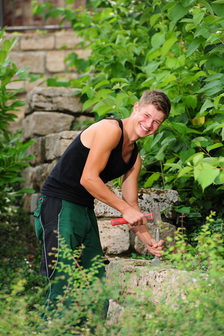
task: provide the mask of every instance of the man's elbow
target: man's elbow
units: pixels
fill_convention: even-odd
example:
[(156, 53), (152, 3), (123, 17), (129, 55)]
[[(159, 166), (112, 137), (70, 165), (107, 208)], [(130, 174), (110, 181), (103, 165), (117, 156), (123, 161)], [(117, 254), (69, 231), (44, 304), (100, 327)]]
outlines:
[(87, 180), (89, 180), (84, 176), (82, 175), (80, 180), (80, 184), (84, 187), (86, 187), (87, 183), (88, 184)]
[(85, 175), (82, 175), (80, 180), (80, 184), (86, 189), (88, 190), (91, 186), (94, 180), (93, 177)]

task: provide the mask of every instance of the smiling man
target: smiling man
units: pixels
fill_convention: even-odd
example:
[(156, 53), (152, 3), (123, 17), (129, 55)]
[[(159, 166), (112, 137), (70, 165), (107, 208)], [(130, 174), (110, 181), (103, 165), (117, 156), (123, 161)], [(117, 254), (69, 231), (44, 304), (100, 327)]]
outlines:
[[(141, 168), (141, 159), (135, 142), (139, 139), (154, 134), (162, 123), (169, 115), (171, 105), (167, 96), (160, 90), (144, 91), (139, 102), (136, 102), (130, 116), (125, 119), (104, 119), (92, 125), (85, 130), (70, 144), (48, 177), (42, 189), (42, 196), (39, 202), (38, 208), (34, 215), (37, 235), (43, 246), (43, 255), (41, 265), (41, 273), (49, 278), (50, 286), (47, 303), (52, 303), (55, 308), (57, 304), (57, 295), (63, 295), (63, 287), (67, 285), (67, 277), (62, 280), (54, 281), (58, 278), (57, 262), (62, 261), (58, 241), (58, 235), (63, 237), (69, 248), (74, 250), (84, 244), (80, 262), (83, 268), (90, 268), (94, 257), (103, 255), (94, 209), (94, 197), (119, 211), (130, 227), (146, 246), (149, 252), (160, 257), (163, 247), (163, 241), (156, 242), (151, 236), (146, 227), (147, 220), (141, 212), (138, 205), (138, 179)], [(107, 187), (106, 183), (122, 175), (122, 198), (118, 197)], [(99, 278), (105, 274), (105, 270), (103, 266), (99, 272)], [(69, 259), (62, 262), (70, 263)], [(58, 251), (56, 260), (55, 251)]]

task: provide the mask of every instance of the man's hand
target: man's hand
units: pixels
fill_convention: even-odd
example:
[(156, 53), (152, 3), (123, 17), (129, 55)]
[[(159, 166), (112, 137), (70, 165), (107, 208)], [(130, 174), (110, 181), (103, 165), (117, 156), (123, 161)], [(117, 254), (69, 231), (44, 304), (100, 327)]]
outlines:
[(129, 207), (125, 209), (122, 214), (123, 218), (127, 221), (131, 229), (132, 229), (138, 226), (145, 225), (147, 224), (147, 220), (144, 215), (139, 211), (137, 210), (133, 207)]
[(162, 255), (162, 251), (164, 247), (164, 242), (165, 241), (161, 240), (158, 242), (156, 242), (156, 240), (152, 238), (150, 239), (148, 239), (148, 241), (146, 245), (147, 248), (150, 253), (158, 257), (160, 257)]

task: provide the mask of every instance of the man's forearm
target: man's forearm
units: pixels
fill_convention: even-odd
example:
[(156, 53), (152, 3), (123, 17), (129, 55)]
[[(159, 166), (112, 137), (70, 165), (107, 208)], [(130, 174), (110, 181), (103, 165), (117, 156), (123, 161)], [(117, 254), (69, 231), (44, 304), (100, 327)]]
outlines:
[(152, 237), (148, 230), (147, 229), (145, 225), (143, 225), (134, 227), (129, 226), (131, 229), (140, 240), (146, 245), (152, 244), (151, 243)]
[(117, 210), (121, 212), (122, 214), (124, 211), (124, 209), (129, 207), (129, 205), (127, 202), (116, 195), (107, 187), (99, 177), (98, 177), (94, 179), (82, 180), (81, 183), (88, 191), (90, 193), (97, 199), (103, 202)]

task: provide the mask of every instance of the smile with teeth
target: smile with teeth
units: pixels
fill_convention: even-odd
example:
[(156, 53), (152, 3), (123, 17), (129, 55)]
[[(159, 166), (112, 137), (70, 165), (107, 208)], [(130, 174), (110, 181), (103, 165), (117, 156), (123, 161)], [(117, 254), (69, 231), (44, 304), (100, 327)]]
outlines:
[(140, 123), (141, 128), (145, 131), (143, 132), (149, 132), (151, 130), (146, 128), (141, 124)]

